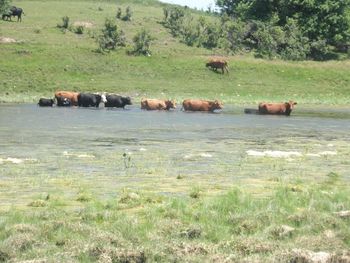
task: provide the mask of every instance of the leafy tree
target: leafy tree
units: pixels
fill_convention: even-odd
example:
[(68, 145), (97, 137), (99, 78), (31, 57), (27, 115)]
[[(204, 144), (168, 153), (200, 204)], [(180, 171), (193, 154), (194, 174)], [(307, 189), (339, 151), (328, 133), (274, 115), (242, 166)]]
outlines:
[(139, 55), (143, 55), (150, 56), (151, 52), (150, 51), (150, 47), (151, 43), (154, 39), (146, 29), (142, 29), (141, 31), (136, 34), (133, 38), (134, 46), (133, 53)]
[(10, 7), (11, 1), (12, 0), (0, 0), (0, 14), (2, 14), (7, 13)]
[(125, 46), (125, 42), (126, 42), (124, 33), (122, 30), (118, 30), (118, 27), (112, 19), (106, 19), (105, 22), (103, 30), (102, 28), (102, 33), (97, 39), (99, 46), (100, 50), (103, 51), (110, 50), (114, 50), (118, 47), (122, 47)]

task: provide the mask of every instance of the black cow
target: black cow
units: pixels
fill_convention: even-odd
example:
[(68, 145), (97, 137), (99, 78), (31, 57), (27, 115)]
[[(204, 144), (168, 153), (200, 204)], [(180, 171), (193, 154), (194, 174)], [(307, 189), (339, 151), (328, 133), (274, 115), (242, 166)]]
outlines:
[(39, 106), (44, 107), (52, 107), (54, 103), (54, 100), (52, 99), (40, 98), (38, 104)]
[(64, 107), (72, 106), (72, 103), (70, 99), (62, 96), (57, 96), (56, 98), (57, 102), (57, 106), (66, 106)]
[(20, 22), (22, 21), (21, 17), (24, 13), (22, 8), (18, 8), (14, 6), (12, 6), (7, 13), (6, 13), (2, 15), (2, 19), (5, 20), (5, 17), (7, 21), (9, 18), (11, 22), (11, 16), (17, 16), (17, 22), (20, 21)]
[(101, 95), (97, 94), (85, 93), (79, 93), (78, 98), (78, 106), (81, 107), (90, 107), (90, 106), (98, 108), (102, 98)]
[(123, 108), (127, 105), (132, 105), (132, 103), (130, 97), (125, 97), (117, 95), (107, 95), (106, 98), (105, 107), (112, 107)]

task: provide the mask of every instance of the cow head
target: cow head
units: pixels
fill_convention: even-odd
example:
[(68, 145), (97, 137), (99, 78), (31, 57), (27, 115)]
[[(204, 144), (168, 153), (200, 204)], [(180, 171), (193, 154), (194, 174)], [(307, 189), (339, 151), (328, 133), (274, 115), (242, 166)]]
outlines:
[(165, 101), (165, 102), (167, 110), (169, 110), (171, 108), (176, 109), (176, 104), (175, 100), (169, 100)]
[(297, 103), (293, 101), (288, 101), (290, 102), (285, 102), (285, 107), (286, 109), (285, 113), (288, 117), (290, 115), (292, 110), (293, 110), (295, 104), (296, 106), (297, 104)]
[(122, 100), (125, 105), (132, 105), (131, 98), (129, 97), (122, 97)]
[(223, 109), (223, 103), (219, 102), (221, 101), (215, 100), (213, 103), (211, 109), (212, 107), (212, 111), (216, 110), (217, 109)]
[(102, 93), (101, 97), (101, 101), (104, 103), (108, 102), (107, 101), (106, 94), (104, 93)]

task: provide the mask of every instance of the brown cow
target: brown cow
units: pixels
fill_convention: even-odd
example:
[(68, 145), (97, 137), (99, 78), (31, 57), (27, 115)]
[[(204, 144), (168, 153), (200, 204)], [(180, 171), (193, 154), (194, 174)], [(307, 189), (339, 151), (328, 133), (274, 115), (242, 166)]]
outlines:
[(290, 102), (280, 103), (260, 103), (258, 107), (260, 108), (258, 110), (260, 114), (267, 114), (284, 115), (289, 116), (294, 107), (297, 103), (293, 101), (288, 101)]
[(217, 100), (214, 101), (200, 100), (187, 99), (183, 101), (183, 109), (186, 111), (210, 111), (212, 112), (217, 109), (223, 109), (223, 104)]
[(173, 100), (167, 100), (149, 99), (142, 99), (141, 102), (141, 109), (152, 110), (170, 110), (171, 108), (175, 109), (176, 107), (176, 102)]
[(219, 58), (211, 58), (206, 64), (207, 69), (209, 66), (212, 70), (217, 71), (217, 69), (221, 69), (222, 71), (222, 75), (223, 73), (224, 75), (225, 69), (227, 73), (229, 73), (228, 68), (228, 63), (225, 59)]
[(77, 106), (78, 104), (78, 97), (79, 93), (78, 92), (66, 91), (56, 91), (55, 94), (56, 101), (58, 97), (61, 97), (66, 98), (70, 100), (72, 105)]

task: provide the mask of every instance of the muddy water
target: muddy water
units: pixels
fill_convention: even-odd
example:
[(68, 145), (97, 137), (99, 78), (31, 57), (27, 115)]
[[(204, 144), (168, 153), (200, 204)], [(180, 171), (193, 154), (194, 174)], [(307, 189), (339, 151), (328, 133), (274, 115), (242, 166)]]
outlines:
[(69, 108), (40, 108), (35, 105), (0, 105), (0, 206), (23, 205), (31, 198), (38, 198), (47, 193), (58, 196), (65, 195), (74, 200), (79, 192), (87, 192), (100, 196), (115, 196), (123, 189), (139, 190), (175, 194), (187, 194), (194, 186), (209, 194), (224, 190), (238, 184), (249, 189), (253, 188), (258, 192), (279, 181), (294, 178), (305, 180), (324, 180), (330, 172), (334, 172), (350, 181), (350, 109), (337, 109), (315, 110), (298, 108), (291, 117), (248, 115), (243, 114), (243, 109), (228, 107), (222, 113), (185, 113), (178, 110), (171, 112), (153, 112), (141, 111), (136, 105), (126, 110), (101, 108), (97, 109)]

